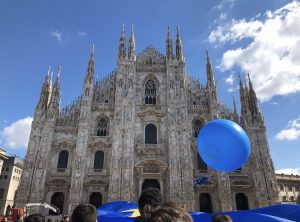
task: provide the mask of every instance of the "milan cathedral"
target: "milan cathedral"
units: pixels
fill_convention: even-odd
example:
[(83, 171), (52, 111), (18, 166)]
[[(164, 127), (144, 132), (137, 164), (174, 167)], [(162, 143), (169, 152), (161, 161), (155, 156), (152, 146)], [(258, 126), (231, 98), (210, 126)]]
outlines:
[[(234, 100), (232, 111), (219, 100), (217, 85), (209, 56), (207, 51), (206, 84), (202, 84), (187, 73), (185, 67), (185, 59), (180, 34), (177, 28), (175, 51), (169, 29), (167, 34), (165, 55), (150, 45), (138, 54), (135, 49), (135, 38), (133, 29), (127, 45), (123, 28), (120, 39), (116, 69), (104, 78), (96, 81), (94, 77), (94, 46), (91, 52), (83, 84), (82, 94), (69, 105), (60, 110), (60, 69), (53, 85), (50, 68), (46, 75), (35, 111), (21, 182), (16, 199), (17, 206), (23, 206), (29, 202), (49, 202), (58, 207), (64, 214), (68, 214), (80, 203), (91, 203), (97, 207), (106, 202), (116, 200), (136, 201), (143, 190), (148, 187), (156, 187), (160, 189), (166, 201), (174, 201), (189, 210), (212, 212), (237, 210), (267, 206), (278, 202), (278, 192), (273, 163), (270, 154), (264, 121), (250, 77), (245, 81), (240, 79), (240, 98), (241, 110), (239, 116)], [(200, 129), (206, 122), (219, 118), (228, 119), (240, 124), (247, 133), (251, 142), (251, 154), (247, 163), (241, 168), (229, 173), (218, 172), (207, 167), (197, 152), (197, 136)], [(194, 182), (197, 178), (208, 175), (211, 179), (207, 183), (194, 188)]]

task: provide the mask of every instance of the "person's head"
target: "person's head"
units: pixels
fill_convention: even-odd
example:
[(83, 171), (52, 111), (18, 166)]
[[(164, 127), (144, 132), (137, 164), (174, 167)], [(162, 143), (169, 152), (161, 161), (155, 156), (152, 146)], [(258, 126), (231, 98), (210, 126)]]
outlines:
[(96, 222), (97, 220), (97, 213), (96, 209), (93, 205), (89, 204), (79, 204), (79, 205), (75, 207), (71, 216), (71, 222)]
[(220, 215), (216, 215), (212, 217), (212, 222), (232, 222), (232, 221), (231, 217), (227, 215), (219, 214)]
[(44, 217), (40, 214), (34, 214), (27, 216), (24, 220), (24, 222), (42, 222), (44, 221)]
[(156, 207), (148, 221), (149, 222), (191, 222), (193, 221), (191, 217), (188, 213), (187, 211), (175, 204), (170, 202), (171, 203), (165, 203), (160, 205)]
[(150, 187), (148, 188), (147, 188), (142, 192), (140, 197), (138, 201), (138, 205), (140, 213), (142, 217), (149, 218), (151, 214), (151, 213), (155, 207), (162, 203), (162, 195), (159, 189), (158, 188)]

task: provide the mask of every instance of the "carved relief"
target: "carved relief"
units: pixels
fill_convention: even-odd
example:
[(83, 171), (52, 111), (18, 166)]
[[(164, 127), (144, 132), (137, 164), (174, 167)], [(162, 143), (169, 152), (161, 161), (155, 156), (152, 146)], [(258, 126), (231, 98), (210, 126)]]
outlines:
[(143, 172), (146, 173), (159, 173), (160, 171), (160, 169), (158, 165), (154, 164), (147, 163), (149, 164), (145, 164), (143, 167)]

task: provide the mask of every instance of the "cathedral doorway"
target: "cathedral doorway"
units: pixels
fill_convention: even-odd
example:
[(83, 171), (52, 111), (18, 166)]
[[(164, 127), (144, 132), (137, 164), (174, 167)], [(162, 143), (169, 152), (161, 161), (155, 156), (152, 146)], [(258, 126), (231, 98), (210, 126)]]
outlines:
[[(56, 192), (52, 195), (51, 200), (51, 204), (57, 207), (60, 211), (61, 214), (63, 212), (64, 200), (64, 193), (60, 192)], [(49, 213), (49, 214), (53, 214), (51, 215), (55, 214), (51, 209)]]
[(211, 197), (209, 193), (203, 193), (199, 196), (199, 200), (200, 212), (211, 213), (212, 213), (212, 204)]
[(248, 200), (247, 196), (243, 193), (237, 193), (235, 197), (236, 205), (237, 210), (248, 210), (249, 208)]
[(94, 192), (90, 195), (89, 202), (90, 204), (96, 207), (97, 210), (102, 204), (102, 196), (100, 192)]
[(143, 191), (147, 188), (152, 187), (159, 188), (157, 189), (161, 190), (159, 181), (156, 179), (145, 179), (142, 185), (142, 191)]

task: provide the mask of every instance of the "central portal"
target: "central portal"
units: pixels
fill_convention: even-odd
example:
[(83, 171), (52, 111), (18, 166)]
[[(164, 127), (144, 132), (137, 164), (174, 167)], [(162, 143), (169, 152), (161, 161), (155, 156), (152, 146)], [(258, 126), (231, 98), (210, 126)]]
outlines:
[(142, 185), (142, 190), (143, 192), (146, 188), (150, 187), (154, 187), (159, 189), (160, 190), (161, 190), (159, 181), (156, 179), (145, 179)]

